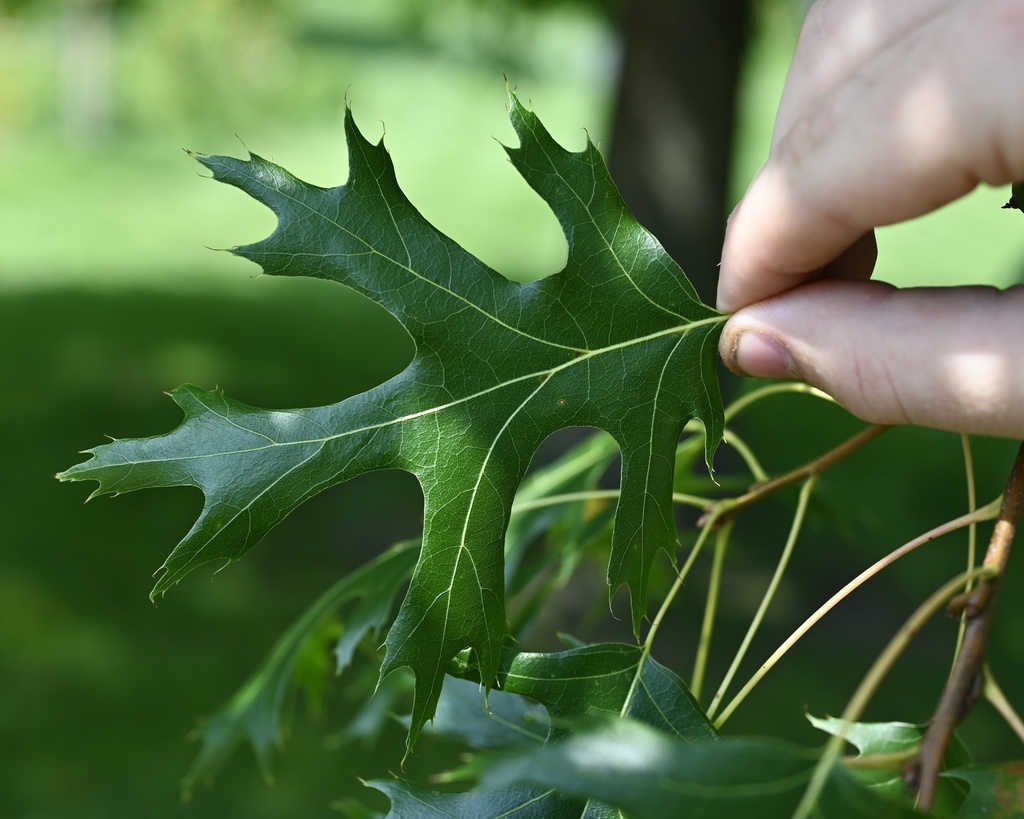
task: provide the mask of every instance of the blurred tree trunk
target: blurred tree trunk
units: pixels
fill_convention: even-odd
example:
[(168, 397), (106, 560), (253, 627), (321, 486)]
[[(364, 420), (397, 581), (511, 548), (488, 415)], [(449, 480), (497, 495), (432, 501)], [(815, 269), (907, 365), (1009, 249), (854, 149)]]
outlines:
[(751, 0), (627, 0), (622, 24), (625, 49), (612, 134), (610, 166), (623, 197), (643, 225), (653, 232), (683, 268), (704, 300), (713, 304), (727, 204), (728, 174), (731, 162), (736, 91), (749, 28)]
[(61, 125), (66, 135), (74, 140), (94, 141), (106, 135), (111, 130), (113, 113), (113, 10), (111, 0), (65, 0), (62, 7), (61, 28), (59, 41), (61, 77)]

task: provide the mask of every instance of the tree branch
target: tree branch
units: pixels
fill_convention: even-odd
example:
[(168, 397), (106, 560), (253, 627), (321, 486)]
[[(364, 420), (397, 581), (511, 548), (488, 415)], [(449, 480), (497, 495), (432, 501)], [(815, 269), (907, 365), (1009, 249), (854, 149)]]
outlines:
[(922, 741), (918, 755), (904, 770), (904, 780), (909, 788), (919, 790), (917, 808), (927, 811), (932, 808), (945, 753), (955, 726), (965, 717), (982, 691), (986, 644), (992, 621), (995, 600), (1008, 558), (1024, 498), (1024, 444), (1021, 445), (1006, 483), (1001, 510), (993, 531), (983, 565), (998, 569), (998, 574), (983, 580), (972, 590), (957, 597), (949, 605), (950, 614), (965, 617), (964, 635), (959, 653), (929, 729)]

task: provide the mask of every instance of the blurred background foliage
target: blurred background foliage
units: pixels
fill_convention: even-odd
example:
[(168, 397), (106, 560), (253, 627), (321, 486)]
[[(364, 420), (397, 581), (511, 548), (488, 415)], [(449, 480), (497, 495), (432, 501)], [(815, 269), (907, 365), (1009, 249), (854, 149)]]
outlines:
[[(523, 280), (556, 271), (565, 255), (556, 221), (509, 166), (495, 141), (515, 141), (504, 111), (503, 73), (567, 147), (580, 148), (587, 134), (604, 149), (625, 196), (711, 300), (723, 218), (762, 161), (802, 7), (791, 0), (686, 0), (450, 0), (288, 0), (0, 0), (0, 419), (4, 445), (0, 465), (0, 815), (14, 817), (313, 816), (362, 789), (356, 778), (386, 775), (399, 758), (402, 727), (386, 728), (377, 751), (356, 745), (325, 751), (322, 742), (349, 723), (355, 702), (345, 684), (332, 686), (315, 717), (297, 697), (288, 748), (267, 788), (244, 750), (183, 811), (177, 790), (196, 748), (184, 740), (199, 716), (214, 711), (255, 667), (281, 630), (335, 578), (419, 527), (419, 491), (409, 476), (374, 473), (311, 500), (246, 559), (214, 578), (200, 570), (154, 608), (146, 598), (151, 574), (198, 513), (200, 499), (187, 489), (144, 493), (82, 506), (86, 488), (59, 486), (50, 476), (105, 435), (153, 435), (179, 422), (165, 391), (188, 380), (264, 407), (329, 403), (372, 386), (405, 366), (411, 347), (398, 325), (374, 305), (321, 281), (275, 281), (227, 254), (207, 250), (256, 240), (274, 228), (271, 214), (236, 192), (201, 180), (180, 148), (239, 154), (247, 146), (318, 185), (339, 185), (347, 172), (340, 120), (347, 100), (366, 134), (386, 137), (404, 190), (430, 220), (504, 274)], [(957, 437), (921, 430), (897, 430), (826, 477), (790, 578), (750, 659), (756, 665), (806, 612), (876, 557), (964, 508), (964, 482)], [(962, 565), (963, 538), (940, 544), (894, 568), (814, 632), (747, 702), (729, 729), (770, 732), (815, 744), (801, 712), (838, 712), (874, 654), (921, 597)], [(1020, 280), (1024, 234), (1002, 191), (982, 190), (936, 215), (880, 232), (880, 276), (900, 284), (1013, 283)], [(859, 427), (840, 410), (790, 396), (745, 417), (742, 429), (774, 473), (813, 457)], [(732, 554), (719, 634), (722, 667), (759, 597), (784, 537), (788, 505), (774, 502), (741, 522)], [(879, 697), (871, 718), (928, 719), (950, 659), (950, 628), (940, 622), (921, 638)], [(1011, 569), (993, 639), (995, 671), (1013, 701), (1022, 703), (1024, 609), (1018, 560)], [(601, 569), (595, 564), (558, 600), (551, 624), (582, 637), (630, 638), (601, 602)], [(703, 598), (695, 579), (660, 658), (688, 675)], [(979, 758), (1019, 753), (1010, 734), (982, 705), (964, 732)], [(1014, 448), (1009, 441), (977, 442), (981, 502), (997, 493)], [(406, 772), (414, 777), (454, 749), (426, 735)]]

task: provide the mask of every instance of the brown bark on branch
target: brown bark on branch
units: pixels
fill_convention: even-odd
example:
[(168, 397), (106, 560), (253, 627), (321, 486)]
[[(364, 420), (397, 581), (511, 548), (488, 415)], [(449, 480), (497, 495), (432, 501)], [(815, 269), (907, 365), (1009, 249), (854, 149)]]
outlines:
[(946, 750), (955, 727), (966, 715), (982, 692), (986, 645), (993, 617), (994, 603), (1008, 558), (1024, 498), (1024, 443), (1017, 455), (1005, 486), (1002, 505), (985, 557), (984, 565), (996, 568), (1000, 572), (991, 578), (984, 579), (972, 590), (954, 599), (948, 608), (951, 614), (965, 617), (965, 628), (960, 650), (930, 726), (920, 745), (919, 753), (904, 770), (904, 780), (909, 788), (918, 790), (918, 808), (927, 812), (932, 808)]

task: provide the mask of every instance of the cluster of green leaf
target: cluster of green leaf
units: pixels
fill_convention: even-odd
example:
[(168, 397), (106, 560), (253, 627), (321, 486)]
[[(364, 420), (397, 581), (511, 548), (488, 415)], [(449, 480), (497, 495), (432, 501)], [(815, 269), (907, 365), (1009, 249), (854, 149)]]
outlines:
[[(415, 356), (403, 372), (373, 390), (325, 407), (267, 412), (189, 385), (173, 392), (185, 421), (168, 435), (106, 443), (60, 478), (99, 481), (98, 495), (180, 484), (201, 488), (206, 500), (198, 520), (164, 563), (152, 595), (162, 594), (200, 564), (237, 561), (292, 510), (321, 490), (373, 469), (401, 469), (416, 475), (425, 497), (423, 538), (396, 546), (332, 586), (282, 637), (259, 670), (203, 728), (201, 749), (185, 788), (209, 776), (240, 741), (249, 741), (267, 777), (286, 691), (297, 680), (316, 690), (325, 643), (331, 642), (336, 672), (378, 662), (377, 694), (336, 741), (372, 736), (402, 700), (411, 676), (410, 754), (425, 724), (474, 750), (472, 760), (431, 788), (396, 778), (366, 783), (391, 799), (391, 816), (606, 816), (744, 815), (909, 816), (911, 800), (901, 783), (775, 740), (723, 738), (709, 713), (700, 703), (685, 680), (651, 656), (658, 628), (703, 543), (715, 532), (723, 554), (730, 523), (750, 493), (718, 502), (693, 495), (693, 463), (702, 454), (709, 467), (728, 420), (716, 382), (716, 340), (725, 317), (701, 303), (682, 271), (627, 211), (594, 145), (577, 154), (560, 147), (513, 93), (509, 111), (521, 145), (506, 149), (511, 163), (552, 209), (564, 229), (569, 253), (563, 271), (535, 283), (511, 283), (430, 226), (401, 193), (384, 145), (367, 142), (347, 115), (351, 178), (340, 188), (318, 189), (261, 158), (196, 157), (217, 179), (240, 188), (273, 210), (280, 223), (269, 239), (232, 250), (272, 274), (330, 279), (364, 293), (398, 318), (415, 342)], [(538, 627), (540, 611), (588, 554), (606, 551), (609, 595), (628, 587), (635, 643), (584, 644), (564, 635), (565, 651), (523, 652), (519, 642)], [(571, 425), (601, 429), (548, 465), (526, 474), (538, 446), (552, 433)], [(884, 756), (906, 739), (899, 728), (852, 726), (849, 737), (867, 757)], [(680, 502), (712, 509), (682, 567), (674, 507)], [(649, 622), (648, 583), (653, 565), (663, 552), (677, 578)], [(966, 788), (949, 786), (935, 815), (972, 815)], [(981, 793), (994, 793), (957, 758), (949, 764)], [(766, 476), (738, 438), (731, 438), (759, 480)], [(794, 534), (816, 477), (807, 471)], [(620, 479), (612, 490), (600, 481), (618, 463)], [(375, 651), (386, 630), (384, 657)]]

